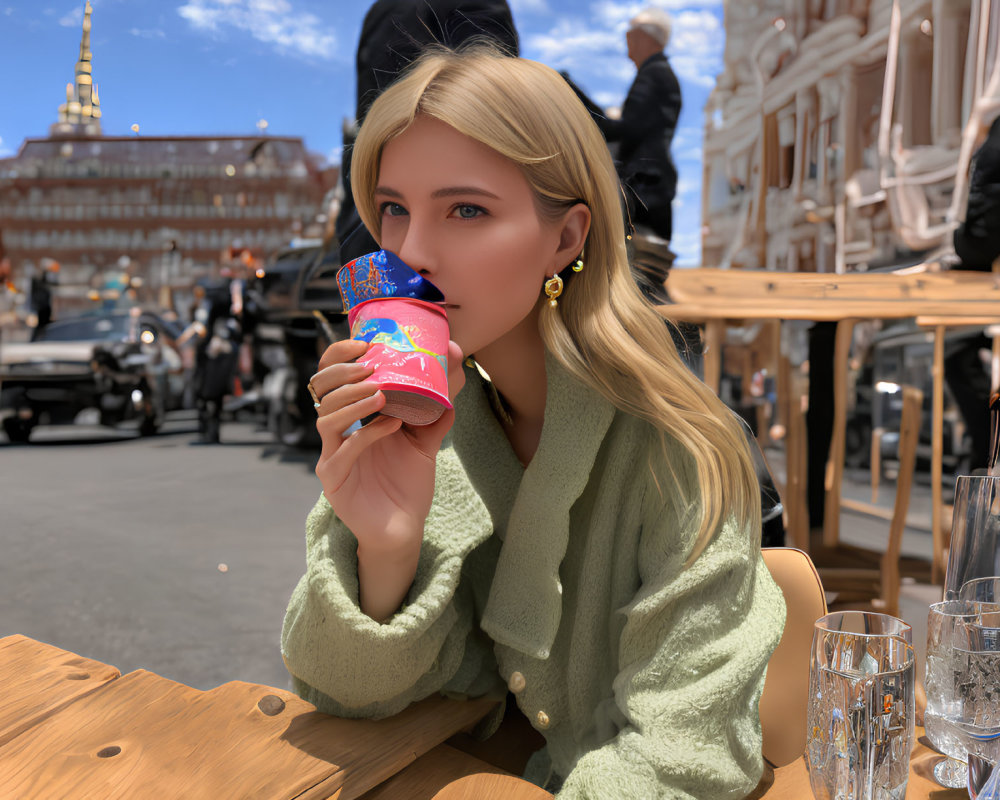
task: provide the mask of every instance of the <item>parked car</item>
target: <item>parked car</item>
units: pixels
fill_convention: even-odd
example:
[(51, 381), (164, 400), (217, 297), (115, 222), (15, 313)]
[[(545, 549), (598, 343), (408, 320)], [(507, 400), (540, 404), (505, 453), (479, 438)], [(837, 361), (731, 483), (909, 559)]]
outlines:
[(182, 328), (154, 311), (137, 308), (95, 312), (52, 322), (36, 331), (32, 342), (0, 344), (0, 415), (7, 437), (14, 442), (28, 442), (31, 430), (38, 424), (63, 424), (86, 421), (109, 426), (134, 425), (142, 436), (156, 432), (168, 410), (181, 407), (184, 389), (183, 366), (175, 341)]

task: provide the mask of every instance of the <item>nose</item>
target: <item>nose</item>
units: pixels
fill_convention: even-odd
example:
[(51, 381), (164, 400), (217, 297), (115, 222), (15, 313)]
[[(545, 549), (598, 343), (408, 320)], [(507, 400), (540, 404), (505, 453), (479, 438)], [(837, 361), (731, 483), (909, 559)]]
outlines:
[(435, 262), (433, 248), (433, 239), (430, 235), (426, 225), (421, 222), (419, 218), (411, 214), (400, 239), (395, 243), (396, 247), (394, 251), (406, 264), (423, 276), (428, 277), (434, 274), (435, 270), (433, 266)]

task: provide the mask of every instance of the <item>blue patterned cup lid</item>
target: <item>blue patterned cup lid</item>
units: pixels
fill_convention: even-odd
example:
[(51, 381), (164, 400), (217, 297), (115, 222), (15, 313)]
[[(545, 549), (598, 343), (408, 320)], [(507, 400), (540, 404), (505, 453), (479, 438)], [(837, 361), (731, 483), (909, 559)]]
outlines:
[(358, 257), (344, 266), (337, 272), (337, 279), (345, 310), (349, 310), (363, 302), (374, 299), (393, 298), (408, 298), (434, 303), (444, 302), (444, 297), (438, 288), (406, 264), (391, 251), (381, 250)]

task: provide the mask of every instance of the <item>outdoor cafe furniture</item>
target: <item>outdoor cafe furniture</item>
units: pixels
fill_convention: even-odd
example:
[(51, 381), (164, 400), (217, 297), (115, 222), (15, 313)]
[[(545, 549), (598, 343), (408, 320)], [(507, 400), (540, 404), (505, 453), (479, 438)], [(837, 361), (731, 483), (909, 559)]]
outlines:
[(322, 714), (288, 690), (235, 681), (203, 692), (141, 669), (122, 676), (116, 668), (19, 635), (0, 638), (0, 798), (77, 798), (81, 800), (131, 798), (302, 800), (405, 797), (409, 800), (542, 800), (551, 794), (444, 743), (451, 737), (473, 726), (496, 705), (493, 701), (429, 698), (386, 720), (344, 720)]
[[(721, 369), (721, 354), (726, 324), (762, 321), (778, 325), (787, 320), (838, 321), (834, 361), (834, 426), (826, 477), (827, 494), (823, 541), (828, 547), (838, 544), (847, 406), (847, 359), (853, 326), (857, 320), (913, 318), (934, 336), (932, 416), (932, 580), (943, 582), (947, 533), (942, 524), (942, 438), (944, 362), (944, 333), (950, 327), (1000, 323), (1000, 274), (951, 270), (939, 271), (934, 263), (895, 272), (834, 274), (794, 273), (759, 270), (697, 268), (672, 269), (666, 283), (672, 303), (659, 308), (670, 319), (705, 323), (705, 381), (718, 391)], [(788, 421), (785, 445), (789, 470), (783, 500), (787, 510), (791, 537), (796, 546), (809, 549), (808, 521), (804, 512), (805, 488), (802, 476), (804, 465), (795, 460), (804, 447), (804, 431), (789, 411), (801, 409), (802, 398), (791, 391), (786, 358), (778, 373), (778, 393)], [(994, 340), (994, 362), (1000, 353)], [(999, 373), (994, 363), (994, 382)]]
[[(542, 800), (551, 794), (445, 743), (452, 735), (469, 728), (493, 708), (492, 702), (428, 698), (394, 717), (379, 721), (339, 719), (322, 714), (289, 691), (238, 681), (202, 692), (141, 669), (122, 676), (116, 668), (16, 634), (0, 639), (0, 682), (4, 699), (0, 706), (0, 798), (81, 800), (149, 797), (222, 800), (226, 798), (369, 800)], [(747, 800), (806, 800), (811, 794), (803, 757), (776, 769), (766, 765), (763, 779)], [(941, 756), (928, 748), (921, 729), (912, 755), (907, 800), (965, 800), (964, 790), (945, 790), (933, 782), (931, 770)]]

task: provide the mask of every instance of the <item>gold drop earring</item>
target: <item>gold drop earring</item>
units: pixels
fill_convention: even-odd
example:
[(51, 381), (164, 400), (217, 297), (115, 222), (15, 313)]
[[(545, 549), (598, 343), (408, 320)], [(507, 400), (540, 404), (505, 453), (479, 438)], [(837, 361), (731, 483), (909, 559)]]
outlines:
[(572, 266), (572, 270), (578, 273), (582, 271), (584, 267), (584, 260), (583, 262), (584, 254), (581, 250), (581, 254)]
[(557, 307), (557, 298), (561, 295), (563, 288), (563, 281), (559, 275), (555, 275), (544, 283), (544, 292), (549, 298), (549, 305), (554, 308)]

